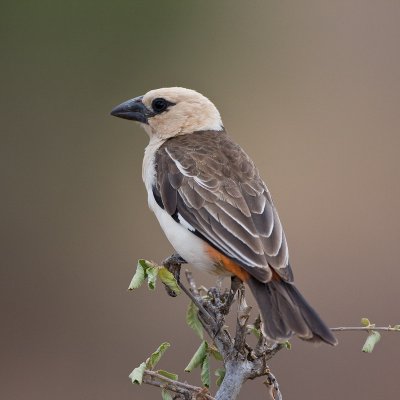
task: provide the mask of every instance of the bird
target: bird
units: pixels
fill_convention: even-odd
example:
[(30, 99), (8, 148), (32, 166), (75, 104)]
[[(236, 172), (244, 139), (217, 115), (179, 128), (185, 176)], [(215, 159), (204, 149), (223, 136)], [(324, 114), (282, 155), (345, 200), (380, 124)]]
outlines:
[(324, 342), (334, 346), (338, 343), (331, 331), (295, 286), (286, 237), (279, 217), (269, 191), (253, 161), (240, 146), (226, 132), (218, 109), (208, 98), (194, 90), (178, 87), (168, 87), (149, 91), (144, 95), (122, 102), (111, 111), (112, 116), (139, 122), (150, 138), (144, 153), (142, 176), (148, 195), (148, 202), (167, 238), (181, 259), (199, 269), (221, 276), (229, 276), (238, 278), (249, 286), (260, 309), (264, 336), (274, 343), (283, 343), (296, 334), (302, 340), (317, 343)]

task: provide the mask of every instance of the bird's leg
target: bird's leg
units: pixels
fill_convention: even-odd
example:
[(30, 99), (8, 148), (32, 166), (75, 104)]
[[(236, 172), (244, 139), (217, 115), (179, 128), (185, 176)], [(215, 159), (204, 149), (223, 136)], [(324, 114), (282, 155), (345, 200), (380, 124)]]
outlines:
[[(180, 275), (181, 265), (187, 262), (178, 254), (176, 253), (166, 258), (162, 263), (162, 265), (166, 268), (173, 274), (176, 281), (177, 281), (178, 285), (180, 285)], [(169, 296), (174, 297), (176, 297), (177, 294), (171, 289), (166, 285), (165, 286), (166, 290)]]
[(238, 277), (233, 275), (231, 278), (231, 288), (230, 288), (228, 296), (225, 303), (221, 309), (221, 312), (226, 315), (228, 314), (231, 306), (234, 300), (236, 294), (238, 290), (242, 284), (242, 282)]

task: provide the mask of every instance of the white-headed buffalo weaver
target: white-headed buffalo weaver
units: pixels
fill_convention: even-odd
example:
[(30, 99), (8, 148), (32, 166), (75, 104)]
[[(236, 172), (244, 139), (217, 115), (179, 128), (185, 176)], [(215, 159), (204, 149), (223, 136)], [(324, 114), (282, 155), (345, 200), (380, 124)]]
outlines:
[(146, 149), (143, 164), (143, 178), (148, 194), (149, 206), (155, 214), (165, 234), (174, 248), (185, 261), (201, 269), (221, 275), (233, 275), (247, 283), (255, 297), (261, 312), (265, 334), (271, 340), (282, 343), (296, 333), (301, 339), (313, 342), (324, 342), (334, 345), (338, 342), (328, 328), (294, 285), (287, 244), (280, 220), (268, 190), (252, 160), (228, 135), (223, 126), (219, 112), (210, 100), (193, 90), (175, 87), (153, 90), (142, 96), (126, 101), (112, 110), (111, 115), (139, 122), (149, 135), (150, 141)]

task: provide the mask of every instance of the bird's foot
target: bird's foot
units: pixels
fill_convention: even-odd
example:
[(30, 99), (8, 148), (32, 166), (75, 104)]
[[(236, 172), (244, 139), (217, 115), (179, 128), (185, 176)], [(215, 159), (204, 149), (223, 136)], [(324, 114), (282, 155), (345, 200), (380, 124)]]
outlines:
[(176, 264), (182, 265), (180, 264), (185, 264), (188, 262), (182, 258), (179, 254), (175, 253), (165, 259), (162, 263), (163, 265), (167, 267), (167, 265), (173, 264), (178, 265)]

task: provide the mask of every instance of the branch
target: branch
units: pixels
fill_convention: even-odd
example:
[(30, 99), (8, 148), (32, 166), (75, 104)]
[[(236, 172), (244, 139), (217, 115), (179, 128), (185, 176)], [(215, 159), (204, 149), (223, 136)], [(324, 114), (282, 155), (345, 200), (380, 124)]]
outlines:
[(376, 345), (381, 339), (381, 335), (378, 331), (395, 332), (400, 332), (400, 325), (391, 326), (383, 327), (377, 327), (373, 324), (366, 318), (362, 318), (361, 321), (362, 326), (354, 327), (343, 327), (331, 328), (332, 331), (340, 332), (345, 331), (356, 331), (361, 332), (359, 331), (367, 332), (368, 334), (367, 338), (362, 348), (363, 353), (371, 353)]
[(149, 384), (155, 386), (177, 393), (184, 395), (184, 399), (197, 399), (216, 400), (206, 392), (204, 388), (199, 387), (188, 384), (170, 379), (153, 371), (149, 370), (144, 370), (143, 383)]
[(400, 326), (396, 325), (397, 326), (391, 327), (392, 326), (384, 327), (367, 326), (357, 327), (339, 327), (331, 328), (331, 331), (335, 332), (348, 331), (364, 331), (368, 332), (372, 330), (377, 331), (400, 332)]
[[(271, 374), (266, 362), (281, 349), (284, 345), (275, 345), (271, 347), (259, 329), (260, 335), (257, 345), (254, 350), (247, 344), (246, 339), (249, 332), (247, 324), (251, 307), (247, 306), (245, 299), (245, 290), (244, 285), (233, 280), (231, 289), (227, 292), (217, 288), (208, 289), (206, 296), (201, 296), (191, 273), (186, 270), (186, 277), (189, 283), (191, 295), (206, 309), (208, 314), (212, 316), (212, 321), (208, 321), (200, 310), (198, 317), (204, 329), (213, 340), (224, 361), (225, 375), (220, 387), (215, 396), (215, 400), (233, 400), (237, 398), (243, 384), (246, 380)], [(233, 339), (224, 325), (225, 315), (227, 315), (237, 291), (238, 295), (237, 308), (237, 319), (235, 336)], [(277, 383), (275, 377), (273, 381)]]
[(275, 377), (272, 373), (268, 373), (266, 381), (262, 382), (268, 387), (268, 392), (272, 400), (281, 400), (283, 399), (282, 395), (280, 391), (279, 385)]
[[(253, 325), (248, 325), (251, 307), (247, 306), (245, 299), (245, 287), (239, 279), (232, 279), (230, 290), (223, 290), (221, 285), (209, 289), (202, 287), (198, 288), (190, 271), (184, 271), (189, 285), (187, 289), (180, 280), (180, 267), (184, 261), (177, 255), (173, 255), (163, 262), (163, 267), (144, 260), (139, 260), (137, 270), (129, 287), (130, 290), (138, 288), (147, 277), (149, 289), (155, 290), (157, 275), (165, 285), (169, 295), (174, 297), (182, 290), (192, 302), (187, 315), (188, 325), (196, 331), (203, 341), (185, 370), (189, 372), (196, 367), (201, 367), (201, 377), (204, 388), (177, 381), (178, 376), (163, 370), (154, 371), (155, 365), (169, 346), (169, 343), (163, 343), (149, 358), (133, 371), (130, 377), (133, 383), (141, 384), (142, 382), (162, 388), (163, 399), (206, 400), (235, 400), (238, 396), (242, 386), (249, 379), (266, 376), (265, 384), (271, 400), (282, 400), (282, 395), (277, 381), (266, 363), (283, 348), (290, 348), (290, 343), (269, 344), (262, 333), (263, 329), (260, 317), (257, 318)], [(360, 327), (339, 327), (331, 328), (332, 332), (351, 331), (367, 331), (368, 336), (362, 349), (363, 352), (371, 353), (380, 339), (379, 331), (400, 332), (400, 325), (381, 327), (377, 327), (366, 318), (362, 318)], [(220, 368), (216, 372), (220, 386), (214, 398), (209, 394), (208, 388), (210, 384), (209, 359), (210, 355), (223, 360), (224, 368)], [(225, 325), (225, 318), (229, 313), (235, 298), (237, 298), (237, 317), (235, 334), (233, 338)], [(256, 345), (252, 347), (245, 341), (250, 333), (254, 333), (258, 339)], [(203, 340), (203, 332), (203, 328), (213, 341), (213, 346)], [(177, 393), (173, 398), (167, 391)]]

